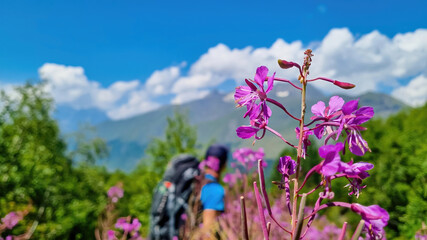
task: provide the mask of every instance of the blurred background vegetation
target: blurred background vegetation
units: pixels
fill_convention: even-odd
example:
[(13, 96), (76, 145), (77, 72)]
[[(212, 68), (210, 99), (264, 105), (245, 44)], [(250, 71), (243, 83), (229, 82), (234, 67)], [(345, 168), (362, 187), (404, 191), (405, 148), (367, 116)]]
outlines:
[[(68, 146), (60, 132), (57, 122), (52, 118), (53, 104), (52, 99), (43, 92), (41, 85), (28, 84), (17, 88), (17, 96), (11, 96), (1, 93), (0, 110), (0, 217), (4, 216), (11, 211), (30, 209), (29, 213), (20, 224), (9, 233), (17, 235), (31, 228), (33, 239), (93, 239), (98, 217), (107, 203), (107, 189), (121, 181), (124, 187), (124, 198), (120, 200), (117, 211), (120, 216), (132, 215), (142, 221), (142, 234), (147, 234), (152, 191), (160, 179), (169, 160), (174, 155), (185, 152), (192, 153), (201, 158), (207, 146), (197, 142), (197, 130), (189, 124), (186, 114), (179, 113), (167, 118), (167, 125), (163, 137), (152, 139), (145, 151), (145, 156), (131, 172), (110, 171), (96, 163), (108, 155), (109, 149), (103, 140), (89, 135), (75, 135), (72, 146)], [(364, 182), (369, 186), (362, 193), (358, 199), (347, 196), (347, 189), (343, 188), (345, 181), (334, 182), (333, 190), (336, 194), (336, 200), (356, 201), (364, 205), (379, 204), (389, 212), (391, 217), (386, 231), (388, 239), (411, 239), (416, 231), (421, 228), (421, 222), (427, 222), (427, 142), (424, 138), (427, 134), (427, 105), (414, 109), (405, 109), (387, 118), (377, 118), (365, 124), (368, 130), (362, 133), (373, 151), (362, 158), (353, 156), (355, 160), (374, 163), (376, 167), (370, 171), (371, 177)], [(326, 211), (330, 220), (340, 223), (345, 217), (352, 223), (358, 222), (359, 217), (342, 209), (337, 208), (332, 211)], [(307, 161), (302, 164), (305, 171), (320, 161), (316, 148), (309, 149)], [(271, 180), (277, 180), (281, 177), (274, 170), (277, 163), (270, 164)], [(320, 179), (314, 175), (306, 188), (313, 187)], [(285, 148), (279, 156), (287, 154), (294, 157), (295, 153)], [(276, 188), (271, 187), (272, 194), (277, 194)], [(344, 158), (350, 160), (349, 152)]]

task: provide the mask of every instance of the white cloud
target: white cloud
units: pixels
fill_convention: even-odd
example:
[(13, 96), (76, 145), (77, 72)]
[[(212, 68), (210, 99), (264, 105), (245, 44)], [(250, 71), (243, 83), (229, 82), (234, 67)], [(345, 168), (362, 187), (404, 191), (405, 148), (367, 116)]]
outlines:
[(411, 33), (399, 34), (391, 39), (377, 31), (364, 35), (357, 40), (348, 29), (332, 29), (318, 47), (314, 49), (314, 55), (311, 73), (313, 77), (320, 75), (356, 84), (356, 88), (348, 93), (357, 94), (369, 91), (376, 91), (382, 85), (393, 87), (398, 87), (398, 78), (407, 78), (425, 72), (427, 68), (427, 35), (427, 29), (420, 29)]
[(99, 83), (95, 82), (90, 82), (85, 75), (82, 67), (67, 66), (51, 63), (46, 63), (41, 67), (39, 69), (39, 75), (41, 79), (47, 82), (46, 86), (46, 90), (52, 94), (54, 98), (57, 103), (68, 103), (72, 102), (75, 108), (83, 108), (89, 103), (90, 105), (93, 101), (82, 101), (83, 99), (87, 99), (93, 90), (99, 88)]
[(107, 114), (110, 118), (115, 120), (127, 118), (140, 114), (151, 111), (159, 107), (161, 104), (150, 101), (148, 94), (143, 90), (138, 91), (134, 91), (130, 93), (130, 96), (127, 102), (112, 109), (107, 111)]
[[(185, 70), (185, 63), (177, 66), (170, 66), (152, 73), (146, 81), (119, 81), (108, 87), (102, 87), (100, 83), (87, 78), (82, 67), (67, 66), (50, 63), (44, 64), (39, 70), (40, 78), (48, 82), (47, 89), (51, 92), (58, 103), (68, 104), (76, 108), (85, 108), (94, 107), (103, 110), (113, 119), (119, 119), (150, 111), (161, 106), (152, 99), (166, 96), (172, 98), (171, 103), (180, 104), (205, 97), (210, 91), (230, 79), (236, 81), (236, 85), (242, 84), (245, 78), (253, 78), (257, 67), (263, 64), (270, 69), (270, 73), (277, 72), (276, 76), (292, 80), (296, 80), (298, 73), (297, 69), (283, 70), (278, 67), (277, 58), (301, 63), (304, 57), (303, 53), (307, 47), (303, 45), (301, 41), (287, 42), (282, 39), (277, 39), (270, 47), (254, 48), (250, 46), (239, 49), (231, 48), (224, 44), (219, 44), (211, 48)], [(331, 30), (322, 41), (310, 43), (314, 54), (313, 63), (309, 73), (312, 78), (321, 76), (356, 84), (356, 88), (350, 91), (346, 91), (335, 87), (328, 83), (315, 82), (324, 92), (331, 93), (344, 91), (348, 94), (358, 94), (369, 91), (378, 91), (380, 85), (395, 89), (392, 94), (397, 97), (405, 95), (405, 102), (416, 105), (426, 102), (424, 86), (427, 73), (427, 29), (419, 29), (413, 32), (403, 33), (390, 38), (376, 31), (357, 37), (346, 28)], [(406, 86), (400, 86), (398, 81), (417, 76)]]
[[(211, 48), (204, 54), (191, 66), (188, 74), (178, 79), (173, 88), (174, 93), (191, 90), (192, 91), (215, 87), (230, 79), (234, 80), (239, 83), (243, 82), (245, 78), (253, 78), (256, 68), (261, 65), (266, 65), (272, 71), (278, 71), (277, 58), (285, 56), (289, 59), (296, 61), (303, 53), (302, 43), (299, 40), (292, 43), (287, 43), (279, 38), (270, 48), (261, 48), (255, 49), (251, 47), (247, 47), (242, 49), (231, 49), (223, 43)], [(285, 76), (291, 76), (288, 72)]]
[[(315, 83), (327, 93), (344, 92), (354, 95), (369, 91), (377, 91), (380, 86), (398, 87), (398, 79), (410, 77), (422, 73), (427, 73), (427, 29), (421, 29), (409, 33), (399, 34), (392, 38), (386, 36), (376, 31), (361, 36), (357, 38), (346, 28), (332, 29), (319, 44), (312, 44), (314, 56), (310, 74), (313, 78), (319, 76), (331, 78), (356, 84), (356, 88), (350, 91), (333, 87), (328, 83)], [(252, 78), (257, 67), (264, 64), (272, 71), (276, 71), (278, 76), (295, 80), (299, 73), (294, 69), (293, 71), (279, 69), (276, 60), (280, 58), (301, 63), (305, 46), (299, 41), (288, 43), (281, 39), (277, 39), (270, 48), (259, 48), (247, 47), (240, 49), (231, 49), (223, 43), (211, 48), (192, 65), (187, 75), (180, 77), (173, 87), (173, 92), (206, 90), (217, 86), (229, 79), (233, 79), (240, 83), (246, 78)]]
[(57, 104), (65, 104), (71, 106), (76, 109), (80, 109), (97, 108), (105, 111), (110, 118), (115, 120), (130, 117), (134, 115), (153, 110), (159, 106), (159, 104), (151, 102), (147, 93), (143, 90), (143, 86), (139, 80), (125, 81), (118, 81), (106, 88), (102, 87), (99, 82), (88, 80), (82, 67), (68, 66), (51, 63), (45, 63), (39, 70), (39, 75), (42, 80), (46, 81), (46, 90), (51, 93)]
[(426, 102), (427, 98), (427, 77), (423, 75), (419, 75), (419, 76), (411, 80), (406, 86), (402, 86), (396, 89), (392, 92), (392, 96), (396, 98), (401, 100), (409, 105), (414, 106), (414, 107), (423, 105)]
[(140, 86), (140, 82), (137, 80), (127, 82), (123, 81), (119, 81), (114, 83), (107, 88), (101, 89), (103, 88), (97, 88), (93, 90), (92, 95), (93, 100), (95, 106), (99, 108), (105, 110), (109, 110), (117, 102), (125, 96), (135, 90)]
[[(146, 82), (146, 87), (155, 95), (164, 95), (170, 93), (171, 86), (177, 79), (180, 75), (180, 70), (181, 70), (180, 66), (171, 66), (173, 67), (169, 67), (162, 70), (157, 70), (150, 76)], [(181, 66), (185, 66), (185, 62), (184, 64), (181, 64)]]
[(176, 104), (177, 105), (192, 101), (206, 97), (209, 93), (209, 91), (207, 90), (195, 91), (191, 91), (191, 90), (189, 91), (181, 92), (174, 97), (171, 102), (172, 104)]

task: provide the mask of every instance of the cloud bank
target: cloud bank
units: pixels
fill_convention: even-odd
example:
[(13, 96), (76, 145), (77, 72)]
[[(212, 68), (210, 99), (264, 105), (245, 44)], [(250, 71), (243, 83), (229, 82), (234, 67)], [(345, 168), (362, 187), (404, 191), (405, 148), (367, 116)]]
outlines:
[[(179, 104), (205, 97), (210, 91), (228, 80), (233, 80), (238, 84), (242, 84), (245, 78), (253, 78), (256, 68), (261, 65), (265, 65), (272, 71), (276, 71), (279, 77), (295, 80), (298, 75), (297, 70), (283, 71), (277, 65), (277, 58), (285, 59), (290, 61), (301, 62), (304, 50), (309, 47), (313, 49), (314, 55), (310, 75), (314, 77), (322, 76), (356, 84), (356, 88), (347, 94), (357, 94), (370, 91), (384, 91), (380, 88), (394, 89), (390, 93), (395, 97), (412, 106), (419, 106), (427, 101), (427, 29), (419, 29), (415, 31), (396, 35), (390, 38), (376, 31), (357, 37), (345, 28), (331, 30), (321, 42), (314, 42), (305, 47), (300, 40), (289, 43), (282, 39), (277, 39), (270, 47), (254, 48), (250, 46), (240, 49), (232, 49), (224, 44), (219, 44), (209, 49), (195, 62), (187, 67), (186, 63), (175, 66), (171, 66), (155, 71), (147, 80), (118, 81), (108, 87), (102, 87), (99, 82), (88, 79), (82, 67), (74, 66), (67, 66), (51, 63), (47, 63), (39, 68), (39, 77), (47, 82), (46, 88), (52, 95), (57, 103), (69, 105), (76, 109), (91, 108), (97, 108), (105, 111), (110, 118), (115, 120), (126, 118), (153, 110), (162, 105), (156, 99), (167, 96), (171, 99), (171, 104)], [(331, 88), (325, 83), (318, 83), (318, 87), (327, 93), (341, 92), (339, 88)]]

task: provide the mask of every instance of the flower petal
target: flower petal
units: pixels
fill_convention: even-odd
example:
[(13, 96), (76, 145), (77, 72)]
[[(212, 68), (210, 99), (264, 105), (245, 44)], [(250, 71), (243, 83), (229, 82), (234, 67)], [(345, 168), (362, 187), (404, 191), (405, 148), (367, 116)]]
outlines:
[(341, 97), (337, 96), (334, 96), (330, 98), (329, 103), (329, 110), (328, 115), (330, 115), (336, 112), (342, 108), (345, 102), (344, 101)]
[(252, 82), (247, 79), (245, 79), (246, 84), (249, 86), (252, 91), (256, 91), (257, 89), (257, 88)]
[(349, 115), (354, 112), (357, 109), (358, 105), (358, 101), (360, 100), (356, 99), (358, 100), (352, 100), (344, 104), (344, 107), (343, 105), (342, 110), (345, 115)]
[(364, 106), (366, 107), (362, 107), (356, 111), (355, 116), (356, 114), (356, 118), (353, 120), (353, 124), (355, 124), (359, 125), (371, 119), (374, 115), (374, 109), (371, 107)]
[(243, 139), (247, 139), (250, 138), (256, 134), (259, 130), (249, 126), (241, 126), (236, 129), (236, 132), (239, 137)]
[(268, 78), (268, 86), (266, 91), (265, 92), (267, 93), (271, 91), (273, 88), (273, 86), (275, 74), (274, 72), (273, 75)]
[(325, 103), (321, 101), (318, 102), (311, 107), (311, 110), (313, 114), (320, 117), (324, 117), (325, 105)]
[(256, 73), (254, 80), (263, 90), (263, 84), (266, 78), (267, 78), (268, 72), (268, 68), (264, 66), (261, 66), (257, 68)]

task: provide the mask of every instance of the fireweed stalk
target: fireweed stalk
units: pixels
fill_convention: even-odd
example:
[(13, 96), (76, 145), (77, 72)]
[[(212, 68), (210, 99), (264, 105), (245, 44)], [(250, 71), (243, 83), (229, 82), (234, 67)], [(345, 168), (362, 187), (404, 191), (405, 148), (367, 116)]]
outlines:
[[(358, 100), (353, 100), (346, 103), (340, 96), (332, 96), (327, 107), (324, 102), (320, 101), (311, 107), (313, 115), (309, 123), (305, 125), (307, 84), (316, 81), (325, 81), (344, 89), (351, 89), (356, 85), (323, 77), (308, 79), (310, 67), (312, 63), (313, 52), (309, 49), (304, 52), (305, 56), (302, 66), (296, 63), (278, 59), (279, 66), (283, 69), (298, 68), (300, 87), (285, 79), (276, 77), (276, 73), (269, 75), (267, 67), (262, 66), (257, 69), (254, 80), (246, 79), (246, 86), (238, 86), (234, 96), (238, 107), (246, 107), (244, 118), (249, 117), (250, 125), (237, 127), (236, 132), (241, 139), (248, 139), (254, 137), (254, 142), (263, 138), (267, 131), (272, 133), (278, 137), (286, 144), (297, 150), (297, 161), (288, 156), (281, 157), (277, 169), (282, 175), (281, 183), (276, 183), (285, 194), (286, 210), (291, 218), (289, 224), (281, 224), (277, 219), (283, 219), (272, 211), (265, 187), (263, 168), (260, 161), (258, 167), (259, 181), (259, 191), (256, 183), (254, 183), (254, 194), (258, 204), (260, 221), (264, 239), (268, 239), (271, 232), (271, 225), (267, 226), (264, 211), (268, 214), (271, 220), (271, 224), (275, 224), (292, 239), (302, 239), (309, 235), (311, 227), (317, 213), (324, 209), (335, 206), (347, 208), (360, 215), (362, 220), (350, 239), (358, 239), (360, 234), (364, 234), (366, 239), (381, 239), (385, 237), (384, 227), (388, 224), (389, 216), (387, 211), (377, 205), (365, 206), (355, 203), (335, 202), (321, 203), (326, 199), (331, 201), (334, 197), (331, 182), (338, 178), (346, 178), (348, 182), (349, 194), (358, 197), (362, 189), (366, 188), (361, 181), (369, 176), (368, 171), (374, 167), (372, 163), (358, 162), (341, 162), (341, 154), (345, 154), (346, 146), (352, 154), (362, 156), (370, 150), (367, 142), (362, 138), (361, 131), (367, 130), (360, 125), (371, 119), (374, 114), (373, 108), (368, 106), (359, 107)], [(289, 113), (284, 105), (268, 96), (274, 86), (274, 82), (285, 82), (301, 93), (301, 113), (299, 119)], [(297, 144), (294, 144), (268, 125), (272, 112), (269, 104), (277, 106), (288, 116), (297, 122), (296, 135)], [(301, 165), (306, 157), (307, 147), (311, 145), (309, 138), (310, 134), (323, 140), (323, 145), (319, 149), (319, 154), (324, 160), (312, 168), (301, 178)], [(308, 179), (315, 174), (321, 174), (321, 180), (315, 188), (306, 193), (300, 193)], [(305, 212), (305, 198), (316, 196), (315, 192), (319, 193), (314, 207), (309, 214)], [(345, 239), (347, 223), (344, 223), (337, 239)], [(345, 142), (338, 142), (342, 135)], [(244, 237), (248, 236), (247, 232), (242, 232)], [(247, 219), (243, 219), (245, 223), (248, 223)], [(293, 188), (291, 192), (290, 182)], [(266, 82), (267, 87), (263, 88)]]
[[(261, 164), (264, 169), (267, 165), (264, 160), (264, 152), (262, 148), (255, 150), (248, 148), (241, 148), (236, 150), (232, 155), (235, 160), (231, 163), (232, 171), (226, 174), (223, 179), (225, 186), (226, 195), (225, 204), (226, 211), (217, 219), (221, 228), (220, 235), (222, 239), (261, 239), (265, 238), (263, 230), (267, 231), (270, 240), (284, 240), (282, 230), (290, 228), (290, 218), (289, 214), (284, 214), (286, 210), (282, 208), (282, 203), (286, 201), (285, 196), (268, 196), (269, 200), (273, 203), (269, 208), (263, 208), (263, 214), (265, 218), (264, 224), (266, 229), (262, 228), (263, 223), (256, 201), (257, 196), (262, 200), (266, 195), (256, 195), (252, 189), (254, 180), (259, 179), (262, 185), (264, 177), (258, 178), (264, 174), (257, 168), (257, 164)], [(331, 224), (325, 217), (321, 219), (314, 224), (306, 235), (306, 239), (337, 239), (342, 230)], [(279, 172), (292, 176), (295, 172), (296, 163), (291, 161), (286, 161), (291, 158), (282, 160), (283, 165), (278, 166)], [(306, 206), (304, 210), (305, 215), (311, 214), (313, 209)], [(241, 218), (241, 223), (235, 220)], [(290, 194), (286, 196), (290, 199)]]

